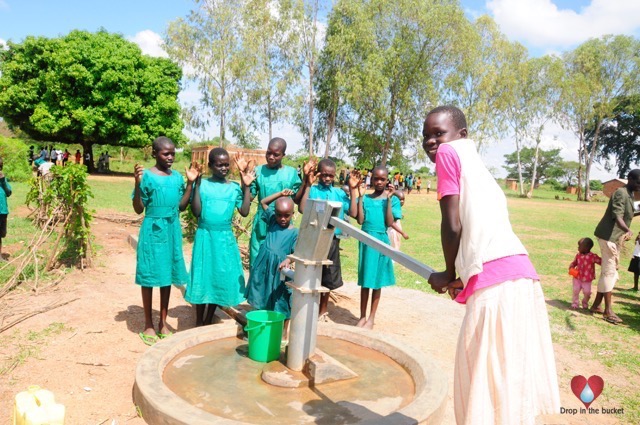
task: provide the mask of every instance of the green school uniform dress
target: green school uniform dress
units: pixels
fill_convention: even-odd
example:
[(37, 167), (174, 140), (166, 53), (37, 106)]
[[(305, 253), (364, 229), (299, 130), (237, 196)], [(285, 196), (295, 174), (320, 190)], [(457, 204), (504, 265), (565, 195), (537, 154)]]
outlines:
[(209, 180), (202, 180), (199, 189), (202, 208), (193, 244), (190, 278), (190, 282), (186, 290), (185, 299), (192, 304), (216, 304), (222, 306), (236, 306), (244, 301), (245, 281), (241, 258), (236, 239), (232, 230), (232, 220), (235, 209), (242, 207), (243, 197), (243, 192), (239, 184), (234, 182), (225, 183)]
[[(395, 278), (392, 260), (388, 257), (383, 255), (376, 250), (362, 243), (359, 243), (358, 280), (358, 285), (370, 289), (379, 289), (386, 286), (395, 285)], [(372, 198), (366, 194), (363, 201), (364, 221), (362, 225), (362, 230), (377, 239), (387, 244), (391, 243), (387, 234), (387, 227), (385, 224), (385, 215), (388, 201), (386, 197)], [(392, 213), (394, 220), (402, 219), (401, 203), (395, 195), (392, 199)]]
[(257, 309), (263, 309), (281, 312), (288, 318), (290, 317), (290, 290), (281, 279), (281, 274), (279, 268), (280, 263), (286, 259), (293, 252), (298, 236), (298, 228), (283, 228), (276, 222), (274, 210), (268, 209), (263, 211), (260, 217), (267, 227), (267, 235), (251, 268), (251, 272), (245, 295), (249, 304)]
[(0, 214), (8, 215), (9, 214), (7, 198), (12, 194), (12, 189), (8, 179), (5, 177), (0, 178)]
[[(255, 168), (256, 178), (251, 185), (251, 191), (252, 197), (258, 196), (258, 202), (267, 197), (277, 192), (287, 189), (291, 189), (295, 194), (301, 185), (301, 181), (296, 169), (292, 167), (283, 165), (281, 168), (275, 169), (268, 168), (266, 165), (261, 165)], [(250, 242), (250, 263), (252, 266), (262, 244), (266, 237), (267, 231), (267, 226), (265, 222), (261, 220), (261, 214), (259, 211), (254, 217)], [(269, 208), (273, 210), (275, 203), (272, 203)]]
[(145, 287), (162, 287), (174, 284), (184, 285), (188, 280), (182, 249), (182, 234), (179, 216), (179, 203), (185, 189), (184, 181), (180, 173), (172, 170), (171, 175), (167, 176), (162, 176), (145, 169), (140, 185), (141, 197), (142, 202), (145, 207), (145, 216), (140, 229), (137, 250), (137, 259), (135, 283)]

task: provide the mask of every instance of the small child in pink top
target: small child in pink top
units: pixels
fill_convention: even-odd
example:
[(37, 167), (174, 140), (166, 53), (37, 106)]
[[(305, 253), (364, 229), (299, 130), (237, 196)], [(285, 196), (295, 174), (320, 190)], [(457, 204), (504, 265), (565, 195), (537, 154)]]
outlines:
[(574, 275), (573, 282), (573, 293), (572, 308), (577, 309), (579, 305), (579, 294), (582, 289), (583, 294), (582, 307), (587, 310), (591, 292), (592, 281), (595, 279), (595, 264), (601, 264), (601, 259), (597, 254), (590, 252), (594, 244), (593, 240), (589, 237), (578, 240), (578, 252), (573, 261), (569, 264), (569, 269), (577, 269), (577, 275)]

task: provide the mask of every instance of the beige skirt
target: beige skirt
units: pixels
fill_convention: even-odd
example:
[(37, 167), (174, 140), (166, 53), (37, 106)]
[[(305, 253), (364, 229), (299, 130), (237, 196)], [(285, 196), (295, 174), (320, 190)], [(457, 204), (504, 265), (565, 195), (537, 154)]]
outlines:
[(545, 301), (539, 282), (529, 279), (517, 279), (478, 290), (467, 300), (465, 317), (462, 324), (457, 347), (454, 377), (454, 406), (457, 424), (534, 424), (536, 415), (559, 413), (560, 404), (555, 362)]

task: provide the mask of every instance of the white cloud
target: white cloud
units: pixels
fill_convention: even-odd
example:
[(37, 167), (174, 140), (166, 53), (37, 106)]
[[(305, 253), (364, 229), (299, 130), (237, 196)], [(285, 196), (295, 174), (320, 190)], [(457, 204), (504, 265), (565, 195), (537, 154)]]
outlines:
[(605, 34), (635, 34), (640, 28), (640, 1), (634, 0), (592, 0), (590, 4), (578, 12), (568, 9), (560, 9), (550, 0), (492, 0), (487, 2), (487, 7), (491, 12), (503, 32), (510, 38), (515, 39), (529, 45), (546, 48), (567, 48), (578, 44), (590, 38), (599, 37)]
[(149, 30), (146, 30), (139, 32), (132, 37), (127, 37), (128, 40), (134, 42), (140, 47), (143, 53), (153, 57), (168, 57), (168, 56), (163, 47), (164, 42), (161, 36), (153, 31)]

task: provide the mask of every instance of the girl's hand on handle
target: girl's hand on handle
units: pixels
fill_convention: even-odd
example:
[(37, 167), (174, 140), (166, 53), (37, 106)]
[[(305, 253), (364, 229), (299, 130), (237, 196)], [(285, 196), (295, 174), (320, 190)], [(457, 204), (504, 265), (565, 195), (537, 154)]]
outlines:
[(452, 300), (454, 300), (464, 287), (462, 282), (460, 279), (456, 279), (456, 280), (448, 284), (447, 289), (447, 291)]
[(291, 264), (291, 260), (288, 258), (281, 262), (278, 268), (280, 270), (284, 268), (289, 269)]
[(407, 233), (403, 232), (402, 235), (405, 240), (408, 240), (409, 239), (409, 235)]
[(139, 185), (141, 182), (142, 176), (144, 171), (144, 167), (143, 166), (136, 163), (134, 166), (134, 176), (136, 185)]
[(281, 196), (292, 196), (294, 195), (294, 191), (290, 189), (285, 189), (281, 191)]
[(448, 285), (455, 280), (455, 276), (451, 276), (446, 270), (442, 272), (436, 272), (431, 274), (428, 280), (428, 282), (433, 290), (440, 294), (444, 294), (448, 289)]

